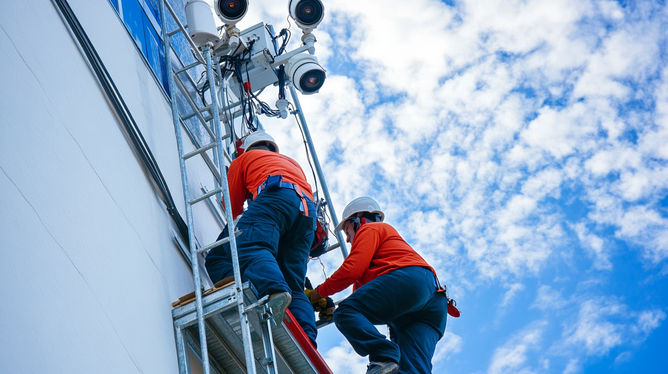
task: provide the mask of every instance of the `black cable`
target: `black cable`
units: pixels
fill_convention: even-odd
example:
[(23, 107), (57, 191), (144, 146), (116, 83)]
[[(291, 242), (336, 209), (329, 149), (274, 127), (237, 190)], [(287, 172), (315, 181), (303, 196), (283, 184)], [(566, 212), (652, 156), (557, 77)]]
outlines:
[(289, 29), (288, 29), (283, 28), (280, 32), (278, 37), (283, 36), (283, 42), (281, 46), (278, 51), (277, 55), (279, 55), (283, 53), (284, 52), (291, 37), (291, 33)]
[(279, 99), (284, 99), (286, 98), (285, 91), (285, 77), (286, 79), (285, 72), (285, 67), (286, 66), (282, 65), (278, 68), (278, 71), (277, 76), (278, 74), (279, 93), (278, 95)]
[(200, 75), (200, 77), (197, 82), (195, 88), (196, 91), (199, 95), (201, 99), (203, 106), (205, 107), (208, 105), (205, 98), (205, 93), (208, 88), (209, 88), (209, 84), (208, 79), (203, 84), (201, 89), (197, 88), (204, 78), (205, 79), (206, 75), (206, 71), (203, 71)]
[(139, 155), (145, 168), (149, 173), (160, 191), (167, 210), (174, 221), (185, 243), (189, 247), (188, 227), (179, 213), (165, 179), (147, 143), (114, 82), (97, 52), (66, 0), (52, 0), (55, 4), (75, 36), (106, 95), (119, 117), (126, 132), (136, 151)]

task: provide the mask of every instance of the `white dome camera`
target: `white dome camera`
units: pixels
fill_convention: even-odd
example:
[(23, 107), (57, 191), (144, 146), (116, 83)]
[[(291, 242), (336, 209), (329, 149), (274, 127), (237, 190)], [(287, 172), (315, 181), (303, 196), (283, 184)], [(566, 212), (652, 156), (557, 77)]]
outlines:
[(317, 27), (324, 18), (324, 6), (321, 0), (290, 0), (289, 5), (289, 11), (290, 17), (294, 19), (298, 27), (303, 30), (304, 33), (309, 33)]
[(236, 25), (246, 14), (248, 10), (249, 0), (214, 0), (214, 8), (216, 13), (223, 23), (229, 26)]
[(195, 44), (201, 47), (205, 45), (209, 42), (213, 42), (219, 39), (218, 33), (216, 27), (214, 17), (210, 5), (203, 0), (190, 0), (185, 4), (185, 9), (189, 35)]
[(291, 83), (301, 92), (306, 95), (317, 93), (324, 83), (326, 76), (325, 71), (320, 65), (316, 57), (312, 55), (304, 53), (300, 53), (292, 57), (286, 64), (285, 71)]

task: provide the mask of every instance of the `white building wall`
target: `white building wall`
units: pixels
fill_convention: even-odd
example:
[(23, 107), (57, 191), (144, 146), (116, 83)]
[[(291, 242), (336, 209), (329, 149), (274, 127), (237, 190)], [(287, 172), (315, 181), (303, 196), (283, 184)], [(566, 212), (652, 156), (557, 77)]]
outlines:
[[(193, 289), (191, 272), (172, 241), (173, 223), (89, 68), (51, 1), (47, 0), (0, 0), (0, 337), (0, 373), (178, 373), (170, 303)], [(184, 219), (185, 213), (170, 106), (111, 5), (105, 0), (68, 0), (112, 76), (158, 161)], [(200, 208), (197, 213), (199, 242), (212, 242), (221, 229), (207, 210)], [(200, 181), (193, 181), (192, 188), (198, 188)]]

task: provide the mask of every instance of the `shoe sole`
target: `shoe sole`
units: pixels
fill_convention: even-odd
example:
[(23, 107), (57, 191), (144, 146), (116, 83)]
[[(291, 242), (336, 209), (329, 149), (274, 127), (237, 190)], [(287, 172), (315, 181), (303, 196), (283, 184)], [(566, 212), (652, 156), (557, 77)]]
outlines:
[[(376, 372), (378, 374), (395, 374), (399, 371), (399, 367), (397, 366), (388, 371)], [(366, 373), (368, 374), (368, 372)]]
[(282, 322), (284, 317), (285, 311), (290, 304), (292, 299), (291, 295), (287, 292), (280, 293), (271, 295), (271, 296), (267, 305), (271, 309), (273, 316), (274, 323), (279, 326)]

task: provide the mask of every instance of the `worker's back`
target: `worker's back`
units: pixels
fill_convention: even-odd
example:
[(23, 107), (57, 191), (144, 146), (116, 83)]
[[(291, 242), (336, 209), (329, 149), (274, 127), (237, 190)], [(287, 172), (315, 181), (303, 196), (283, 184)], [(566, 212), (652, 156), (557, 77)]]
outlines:
[(232, 211), (235, 217), (242, 213), (243, 203), (251, 194), (255, 194), (258, 188), (266, 179), (270, 175), (282, 175), (284, 182), (292, 183), (298, 186), (306, 194), (308, 198), (313, 199), (311, 187), (307, 181), (303, 171), (297, 162), (287, 156), (277, 153), (265, 150), (257, 150), (247, 151), (231, 163), (228, 173)]

